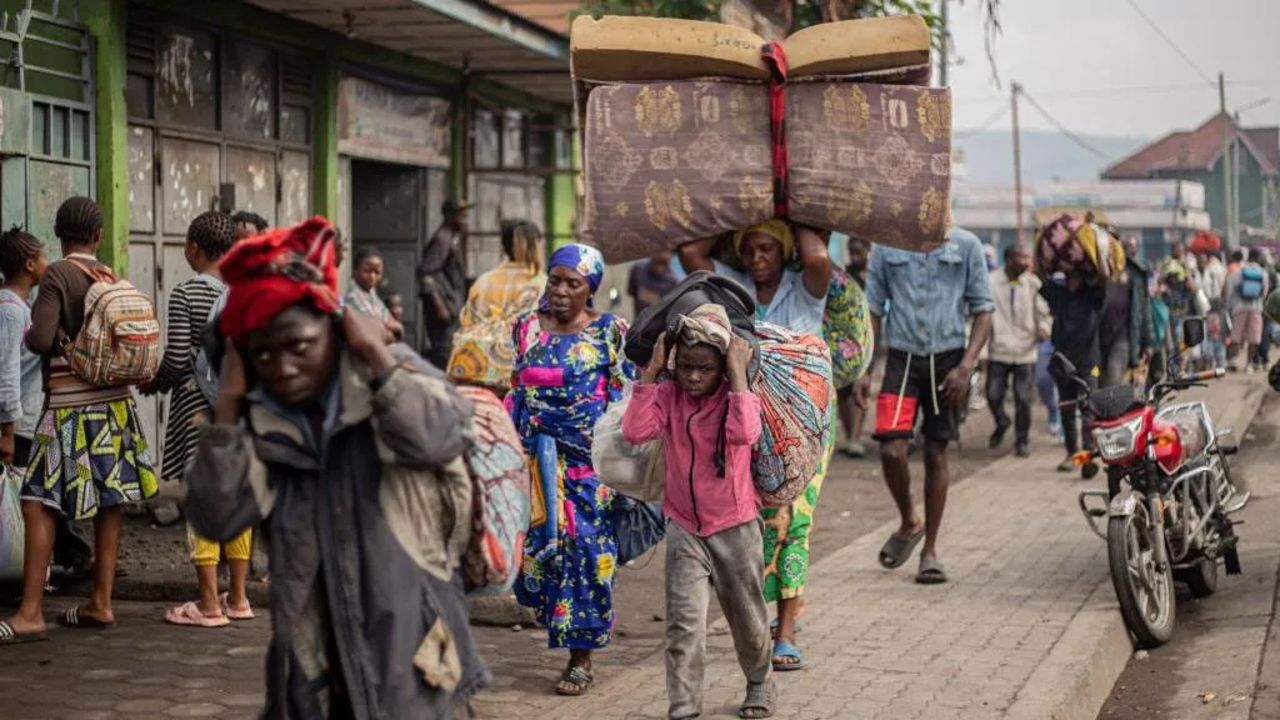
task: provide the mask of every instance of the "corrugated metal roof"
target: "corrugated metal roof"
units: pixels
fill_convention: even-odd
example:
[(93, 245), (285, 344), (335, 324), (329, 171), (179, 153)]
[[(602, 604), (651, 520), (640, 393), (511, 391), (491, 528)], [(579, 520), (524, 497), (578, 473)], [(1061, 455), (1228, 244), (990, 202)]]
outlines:
[(573, 97), (567, 37), (516, 12), (479, 0), (248, 0), (254, 5), (346, 36), (455, 68), (469, 67), (473, 74), (488, 77), (517, 89), (562, 104), (572, 104)]
[(568, 36), (573, 14), (583, 4), (578, 0), (494, 0), (494, 4), (520, 15), (542, 26), (567, 37)]
[[(1129, 179), (1155, 177), (1161, 173), (1186, 170), (1211, 170), (1222, 155), (1226, 118), (1220, 112), (1194, 130), (1173, 132), (1139, 150), (1108, 168), (1102, 175), (1107, 179)], [(1280, 174), (1280, 131), (1275, 128), (1240, 128), (1236, 126), (1241, 145), (1256, 158), (1264, 175), (1273, 176)]]

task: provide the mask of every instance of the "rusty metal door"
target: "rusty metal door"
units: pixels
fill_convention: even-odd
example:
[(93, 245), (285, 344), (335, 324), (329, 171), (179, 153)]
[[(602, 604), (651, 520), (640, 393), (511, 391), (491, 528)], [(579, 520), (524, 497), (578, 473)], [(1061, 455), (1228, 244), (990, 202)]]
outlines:
[[(364, 247), (376, 247), (384, 259), (384, 290), (398, 292), (404, 300), (406, 340), (410, 347), (418, 348), (422, 333), (416, 271), (428, 232), (426, 204), (430, 200), (424, 170), (416, 167), (358, 160), (351, 160), (352, 231), (352, 253)], [(354, 270), (354, 266), (343, 269), (348, 275)]]

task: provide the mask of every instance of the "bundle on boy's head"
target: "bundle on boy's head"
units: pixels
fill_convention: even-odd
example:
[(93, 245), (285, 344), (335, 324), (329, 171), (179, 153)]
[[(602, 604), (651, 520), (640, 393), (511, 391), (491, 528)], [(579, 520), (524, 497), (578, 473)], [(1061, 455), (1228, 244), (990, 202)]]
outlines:
[(241, 241), (226, 254), (218, 267), (229, 288), (226, 305), (220, 317), (219, 325), (223, 334), (235, 341), (267, 326), (278, 314), (304, 300), (321, 313), (336, 314), (340, 308), (337, 269), (335, 262), (335, 229), (327, 219), (316, 216), (295, 226), (276, 228), (258, 236)]
[(692, 346), (700, 344), (711, 345), (722, 353), (727, 353), (733, 334), (733, 330), (724, 307), (717, 304), (703, 304), (686, 315), (680, 315), (677, 319), (675, 327), (676, 341), (683, 346)]

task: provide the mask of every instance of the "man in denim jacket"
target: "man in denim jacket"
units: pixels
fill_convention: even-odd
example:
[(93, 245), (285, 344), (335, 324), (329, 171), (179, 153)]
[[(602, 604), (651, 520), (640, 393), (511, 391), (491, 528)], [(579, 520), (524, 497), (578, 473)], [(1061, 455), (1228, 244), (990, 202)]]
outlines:
[[(881, 444), (881, 456), (886, 482), (901, 515), (901, 524), (885, 544), (878, 559), (885, 568), (894, 569), (905, 563), (920, 540), (924, 539), (917, 582), (931, 584), (946, 582), (947, 576), (935, 550), (950, 478), (946, 458), (947, 445), (958, 438), (958, 410), (966, 403), (970, 376), (991, 334), (993, 305), (982, 242), (970, 232), (953, 227), (944, 246), (925, 254), (878, 246), (872, 254), (867, 281), (867, 298), (878, 343), (888, 349), (883, 387), (877, 399), (875, 437)], [(923, 412), (922, 432), (925, 442), (925, 521), (916, 516), (911, 493), (907, 445), (913, 434), (918, 412)], [(973, 326), (966, 342), (966, 320), (974, 315)]]

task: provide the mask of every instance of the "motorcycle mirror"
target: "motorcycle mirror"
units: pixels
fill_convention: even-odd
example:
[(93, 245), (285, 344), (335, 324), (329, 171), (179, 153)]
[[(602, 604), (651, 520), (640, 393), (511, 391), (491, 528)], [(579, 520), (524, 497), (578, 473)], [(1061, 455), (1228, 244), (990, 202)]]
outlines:
[(1051, 376), (1055, 381), (1064, 382), (1077, 375), (1077, 370), (1073, 363), (1061, 352), (1055, 352), (1050, 361), (1048, 369)]
[(1186, 347), (1191, 348), (1197, 347), (1204, 341), (1205, 333), (1205, 322), (1203, 317), (1189, 317), (1183, 320), (1183, 341)]

